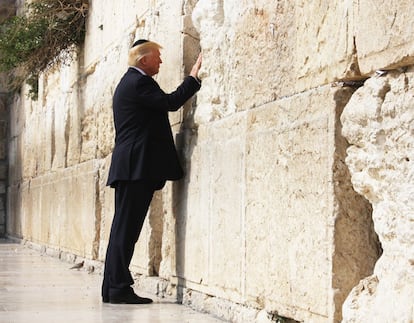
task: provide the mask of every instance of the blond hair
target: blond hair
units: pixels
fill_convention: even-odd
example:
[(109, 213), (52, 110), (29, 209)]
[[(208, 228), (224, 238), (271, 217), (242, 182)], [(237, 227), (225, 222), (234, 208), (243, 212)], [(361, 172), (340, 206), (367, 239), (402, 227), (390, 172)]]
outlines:
[(150, 54), (154, 49), (156, 50), (163, 49), (161, 48), (163, 47), (156, 43), (151, 41), (148, 41), (133, 47), (129, 50), (128, 59), (128, 65), (131, 66), (137, 66), (141, 59), (146, 56)]

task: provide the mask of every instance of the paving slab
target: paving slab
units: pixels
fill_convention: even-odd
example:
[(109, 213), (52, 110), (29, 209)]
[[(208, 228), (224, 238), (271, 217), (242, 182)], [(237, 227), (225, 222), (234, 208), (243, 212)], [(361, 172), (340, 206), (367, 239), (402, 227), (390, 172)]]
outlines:
[(185, 306), (176, 303), (174, 299), (158, 298), (145, 292), (136, 291), (140, 296), (151, 297), (155, 303), (144, 305), (128, 305), (102, 304), (100, 295), (101, 275), (95, 273), (91, 274), (84, 270), (70, 269), (71, 264), (50, 256), (42, 254), (21, 244), (2, 241), (0, 245), (0, 322), (4, 323), (51, 322), (86, 322), (90, 323), (99, 322), (110, 323), (114, 322), (165, 323), (193, 323), (215, 323), (223, 321), (207, 314), (197, 312)]

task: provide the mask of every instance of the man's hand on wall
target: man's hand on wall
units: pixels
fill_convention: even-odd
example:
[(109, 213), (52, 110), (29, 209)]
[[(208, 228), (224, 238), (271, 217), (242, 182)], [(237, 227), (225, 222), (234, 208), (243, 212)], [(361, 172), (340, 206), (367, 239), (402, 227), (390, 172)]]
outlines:
[(197, 79), (199, 79), (198, 77), (198, 73), (201, 67), (202, 61), (202, 57), (201, 53), (200, 53), (197, 59), (197, 60), (193, 66), (191, 70), (190, 75), (191, 76)]

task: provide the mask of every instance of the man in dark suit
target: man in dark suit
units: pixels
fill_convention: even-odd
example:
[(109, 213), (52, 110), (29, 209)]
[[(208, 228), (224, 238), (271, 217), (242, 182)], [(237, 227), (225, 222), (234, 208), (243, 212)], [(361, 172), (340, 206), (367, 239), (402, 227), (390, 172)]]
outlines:
[(152, 299), (139, 297), (130, 286), (134, 284), (129, 268), (135, 245), (139, 237), (154, 192), (163, 188), (167, 180), (179, 180), (183, 175), (183, 171), (179, 163), (167, 112), (177, 110), (200, 89), (201, 83), (197, 76), (201, 65), (201, 54), (189, 74), (173, 93), (166, 94), (152, 77), (157, 74), (161, 63), (160, 52), (161, 46), (154, 42), (146, 40), (137, 40), (129, 52), (129, 68), (120, 81), (113, 96), (113, 111), (116, 136), (107, 185), (115, 188), (115, 211), (106, 255), (104, 275), (102, 287), (102, 302), (136, 304), (144, 304), (151, 303)]

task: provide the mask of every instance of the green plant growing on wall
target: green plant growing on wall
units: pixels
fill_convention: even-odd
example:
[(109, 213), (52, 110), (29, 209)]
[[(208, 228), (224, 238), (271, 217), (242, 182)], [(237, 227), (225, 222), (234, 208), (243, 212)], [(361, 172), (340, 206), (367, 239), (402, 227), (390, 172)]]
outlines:
[(6, 87), (11, 91), (19, 89), (26, 79), (31, 88), (29, 92), (32, 99), (37, 99), (37, 80), (40, 73), (56, 64), (70, 62), (74, 50), (83, 42), (85, 34), (85, 22), (88, 10), (88, 0), (35, 0), (25, 5), (23, 14), (11, 17), (0, 23), (0, 71), (8, 74)]

